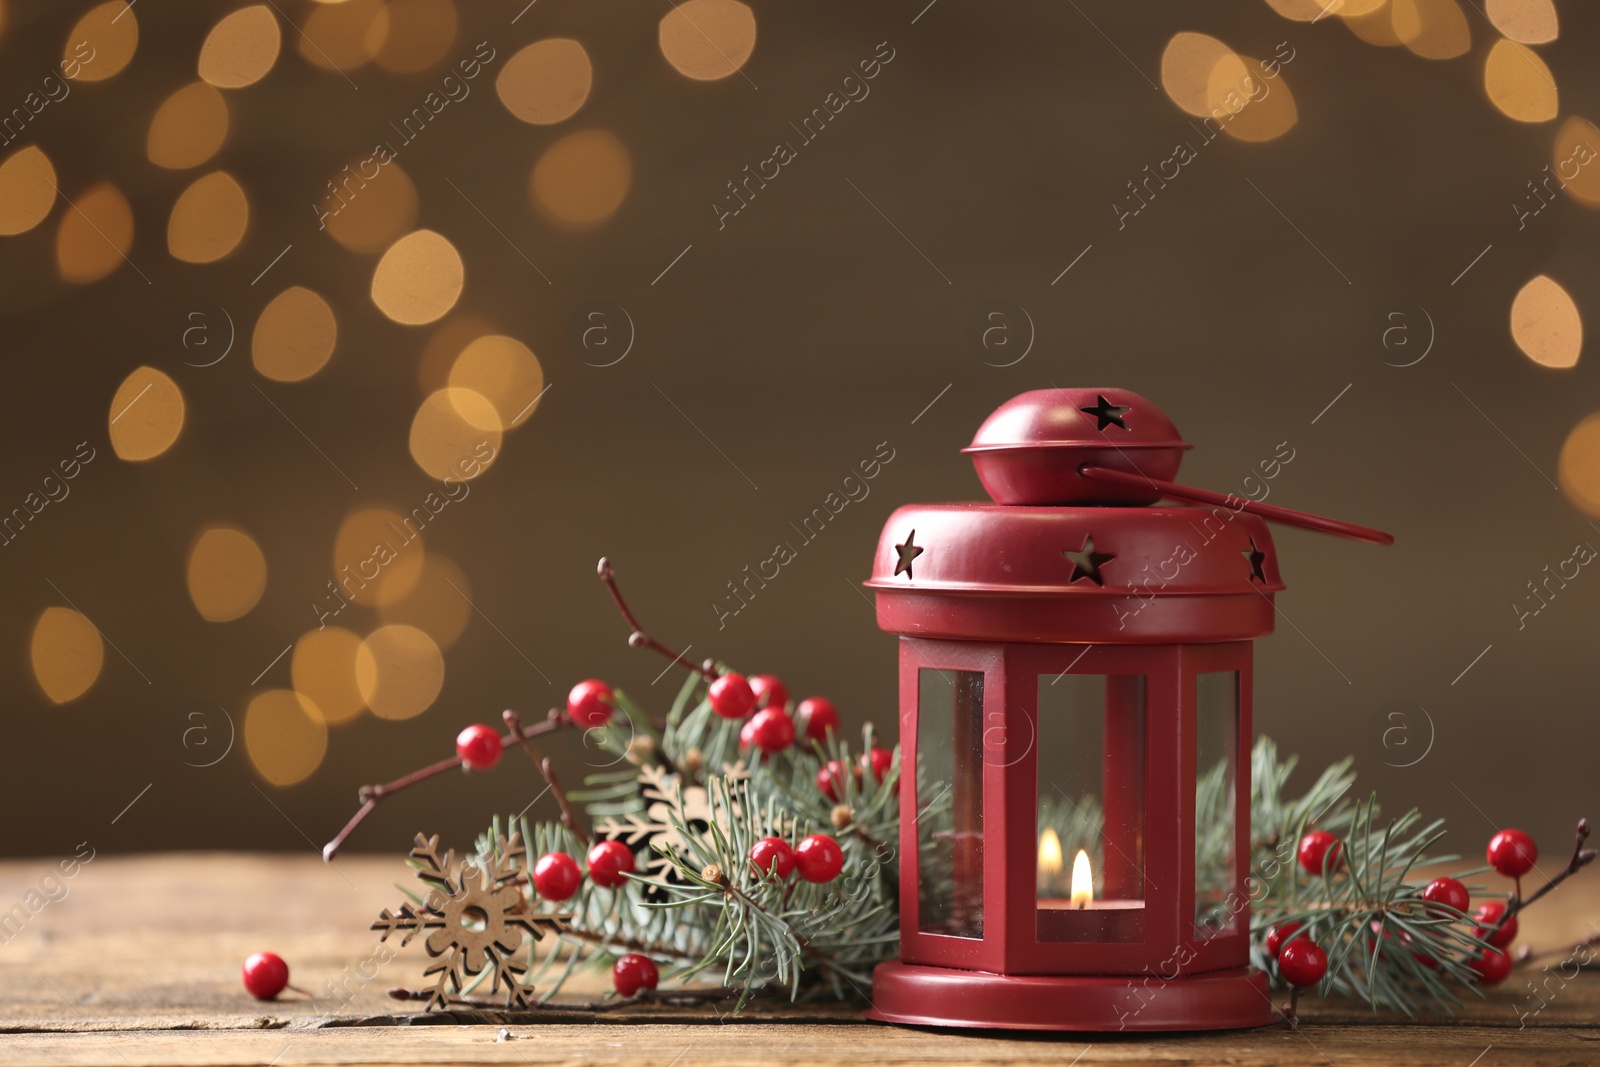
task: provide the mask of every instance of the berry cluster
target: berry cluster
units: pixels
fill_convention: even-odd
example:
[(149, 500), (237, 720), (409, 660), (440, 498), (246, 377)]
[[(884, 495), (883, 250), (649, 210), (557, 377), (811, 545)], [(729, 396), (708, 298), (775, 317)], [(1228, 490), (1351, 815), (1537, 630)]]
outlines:
[(747, 680), (741, 675), (732, 672), (721, 675), (710, 687), (709, 698), (715, 714), (730, 720), (746, 719), (740, 731), (740, 748), (759, 750), (763, 759), (788, 748), (799, 738), (826, 744), (829, 733), (837, 729), (839, 721), (837, 711), (831, 702), (821, 697), (809, 697), (798, 702), (792, 717), (788, 709), (789, 694), (783, 682), (774, 675), (756, 675)]
[[(1499, 899), (1482, 902), (1469, 914), (1476, 924), (1475, 935), (1492, 947), (1475, 952), (1465, 961), (1484, 987), (1500, 984), (1508, 977), (1513, 966), (1508, 950), (1519, 932), (1514, 906)], [(1290, 922), (1268, 930), (1264, 942), (1267, 955), (1276, 961), (1281, 978), (1296, 990), (1319, 983), (1326, 976), (1328, 961), (1325, 950), (1308, 937), (1301, 922)], [(1518, 881), (1535, 866), (1539, 850), (1530, 835), (1518, 829), (1497, 831), (1486, 847), (1486, 860), (1498, 873)], [(1337, 872), (1342, 864), (1342, 844), (1336, 835), (1324, 830), (1312, 830), (1298, 842), (1297, 861), (1307, 873), (1325, 878)], [(1452, 877), (1438, 877), (1422, 889), (1419, 897), (1433, 907), (1430, 913), (1442, 918), (1466, 917), (1472, 901), (1466, 885)], [(1436, 969), (1439, 962), (1415, 950), (1412, 955), (1424, 966)], [(1399, 941), (1409, 943), (1412, 938), (1402, 933)], [(1393, 936), (1385, 929), (1383, 937)]]
[[(566, 853), (557, 851), (545, 854), (534, 864), (533, 881), (535, 891), (545, 900), (562, 901), (576, 894), (584, 875), (576, 860)], [(600, 888), (613, 889), (622, 885), (635, 868), (635, 857), (632, 851), (620, 841), (606, 840), (598, 842), (589, 849), (586, 858), (589, 879)]]
[(832, 882), (842, 872), (844, 861), (842, 849), (833, 837), (823, 834), (814, 834), (805, 838), (796, 846), (791, 847), (787, 841), (776, 836), (763, 838), (752, 845), (748, 856), (758, 876), (776, 875), (777, 880), (785, 880), (798, 869), (801, 879), (817, 884)]

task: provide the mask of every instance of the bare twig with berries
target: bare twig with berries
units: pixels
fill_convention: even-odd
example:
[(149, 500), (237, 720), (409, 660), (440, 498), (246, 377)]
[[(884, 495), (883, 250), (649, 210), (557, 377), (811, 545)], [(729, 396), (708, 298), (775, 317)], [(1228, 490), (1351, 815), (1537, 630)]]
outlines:
[(630, 647), (646, 647), (658, 652), (673, 662), (699, 674), (708, 682), (714, 682), (718, 676), (712, 660), (708, 659), (700, 664), (695, 664), (684, 655), (669, 648), (648, 634), (637, 621), (620, 592), (615, 580), (608, 558), (602, 557), (596, 566), (598, 575), (607, 588), (621, 613), (632, 630), (629, 639)]
[[(331, 862), (350, 835), (385, 798), (431, 778), (462, 766), (465, 761), (464, 755), (459, 752), (454, 756), (431, 764), (387, 783), (363, 786), (357, 791), (361, 806), (344, 827), (323, 849), (323, 857), (326, 862)], [(512, 730), (499, 739), (501, 750), (530, 738), (572, 726), (571, 718), (561, 709), (552, 709), (545, 721)]]
[(1595, 849), (1584, 847), (1591, 830), (1588, 820), (1584, 817), (1577, 822), (1574, 849), (1567, 865), (1542, 886), (1527, 897), (1522, 897), (1520, 893), (1520, 875), (1516, 879), (1516, 891), (1509, 896), (1498, 920), (1486, 926), (1487, 940), (1491, 940), (1508, 924), (1513, 922), (1519, 912), (1553, 890), (1564, 881), (1595, 859), (1597, 854)]
[(523, 730), (519, 717), (513, 709), (506, 709), (502, 714), (511, 736), (515, 737), (539, 770), (557, 801), (560, 809), (562, 824), (576, 836), (582, 837), (576, 814), (560, 782), (550, 758), (539, 754), (530, 741), (528, 733)]

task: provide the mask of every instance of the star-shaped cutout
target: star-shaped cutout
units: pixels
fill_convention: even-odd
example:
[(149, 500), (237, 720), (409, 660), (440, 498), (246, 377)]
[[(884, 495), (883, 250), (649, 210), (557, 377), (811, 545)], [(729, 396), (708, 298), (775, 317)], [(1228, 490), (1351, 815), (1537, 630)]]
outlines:
[(1127, 427), (1123, 417), (1131, 407), (1113, 405), (1102, 395), (1097, 395), (1098, 403), (1093, 406), (1080, 408), (1081, 412), (1095, 417), (1097, 421), (1097, 430), (1102, 432), (1111, 424), (1126, 431)]
[(895, 546), (899, 557), (895, 568), (894, 575), (905, 573), (908, 579), (914, 579), (913, 562), (918, 556), (924, 552), (924, 548), (914, 545), (915, 532), (913, 528), (908, 536), (906, 542)]
[(1084, 543), (1080, 550), (1063, 550), (1062, 554), (1073, 562), (1074, 568), (1068, 584), (1087, 577), (1100, 586), (1105, 585), (1100, 569), (1103, 565), (1115, 559), (1114, 555), (1095, 551), (1092, 535), (1086, 535)]
[(1248, 551), (1242, 550), (1240, 554), (1248, 559), (1250, 567), (1250, 580), (1265, 582), (1265, 578), (1262, 568), (1262, 564), (1266, 558), (1266, 553), (1260, 551), (1252, 537), (1250, 541), (1250, 547)]

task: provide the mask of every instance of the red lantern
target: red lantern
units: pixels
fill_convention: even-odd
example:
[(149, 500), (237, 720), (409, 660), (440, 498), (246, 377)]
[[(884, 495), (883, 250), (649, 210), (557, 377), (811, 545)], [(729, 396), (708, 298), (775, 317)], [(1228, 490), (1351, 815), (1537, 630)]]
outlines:
[[(1172, 484), (1186, 444), (1159, 409), (1127, 390), (1052, 389), (1022, 394), (995, 411), (967, 449), (994, 503), (911, 505), (894, 512), (883, 531), (871, 579), (880, 627), (900, 636), (901, 810), (901, 958), (876, 969), (871, 1018), (917, 1025), (1072, 1030), (1188, 1030), (1257, 1026), (1275, 1018), (1266, 977), (1249, 967), (1251, 642), (1274, 629), (1274, 594), (1283, 588), (1269, 528), (1259, 515), (1373, 541), (1392, 540), (1378, 531)], [(1163, 497), (1208, 503), (1150, 507)]]

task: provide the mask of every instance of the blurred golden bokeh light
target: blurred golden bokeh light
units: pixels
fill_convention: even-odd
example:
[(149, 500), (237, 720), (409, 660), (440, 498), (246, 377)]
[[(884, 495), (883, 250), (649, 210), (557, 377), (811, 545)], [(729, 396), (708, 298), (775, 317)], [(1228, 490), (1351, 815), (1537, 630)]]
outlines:
[(525, 123), (541, 125), (553, 124), (569, 118), (582, 107), (591, 92), (593, 71), (587, 52), (578, 41), (568, 38), (550, 38), (527, 45), (509, 58), (497, 77), (495, 87), (500, 100), (511, 114)]
[(374, 55), (375, 64), (391, 73), (410, 74), (426, 70), (441, 61), (454, 43), (458, 27), (457, 11), (451, 0), (388, 0), (388, 27), (383, 42)]
[(1369, 44), (1384, 47), (1396, 47), (1403, 43), (1388, 0), (1380, 4), (1360, 11), (1353, 11), (1342, 8), (1334, 8), (1342, 17), (1344, 24), (1355, 36)]
[(1571, 431), (1560, 453), (1558, 475), (1562, 491), (1573, 505), (1589, 516), (1600, 517), (1600, 412), (1585, 418)]
[(396, 720), (413, 718), (432, 705), (441, 690), (444, 678), (444, 661), (439, 647), (429, 635), (416, 627), (400, 624), (383, 625), (368, 635), (357, 651), (356, 671), (359, 690), (366, 705), (380, 718)]
[(304, 287), (293, 286), (274, 297), (263, 310), (256, 324), (251, 340), (252, 359), (255, 367), (264, 377), (283, 382), (301, 381), (314, 375), (325, 366), (335, 349), (338, 327), (333, 310), (320, 295)]
[(1544, 44), (1555, 40), (1559, 33), (1559, 20), (1553, 0), (1486, 0), (1485, 13), (1492, 24), (1506, 38), (1527, 45)]
[(113, 77), (127, 66), (136, 52), (139, 38), (138, 22), (131, 5), (121, 0), (110, 0), (92, 8), (82, 16), (69, 34), (63, 48), (63, 62), (80, 65), (75, 80), (97, 82)]
[(366, 706), (356, 679), (356, 659), (362, 640), (356, 633), (340, 627), (331, 626), (303, 634), (295, 644), (291, 659), (291, 676), (294, 689), (318, 708), (329, 725), (345, 722), (359, 715)]
[(414, 417), (410, 432), (409, 449), (413, 459), (422, 470), (436, 480), (469, 481), (484, 472), (497, 454), (502, 440), (498, 411), (489, 399), (471, 390), (448, 387), (426, 396)]
[(334, 596), (366, 606), (377, 606), (385, 599), (402, 597), (415, 587), (422, 575), (426, 554), (421, 535), (433, 514), (424, 506), (419, 506), (419, 512), (405, 515), (386, 507), (364, 507), (351, 511), (341, 523), (334, 540), (333, 560), (335, 589), (322, 598), (331, 610), (339, 605)]
[(1510, 320), (1511, 335), (1519, 348), (1533, 361), (1546, 367), (1565, 368), (1576, 365), (1581, 351), (1583, 332), (1581, 316), (1572, 298), (1562, 286), (1546, 275), (1539, 275), (1528, 282), (1517, 294), (1511, 307)]
[(111, 402), (108, 428), (111, 445), (118, 456), (125, 461), (144, 461), (161, 455), (176, 441), (183, 427), (185, 416), (184, 398), (175, 382), (163, 372), (148, 366), (141, 366), (129, 375), (118, 388)]
[(1208, 80), (1206, 92), (1213, 114), (1219, 122), (1225, 120), (1222, 130), (1239, 141), (1262, 142), (1279, 138), (1296, 124), (1298, 116), (1296, 104), (1281, 70), (1273, 77), (1268, 76), (1262, 64), (1255, 59), (1230, 53), (1215, 64)]
[(300, 27), (298, 50), (302, 58), (321, 69), (347, 71), (360, 67), (371, 60), (385, 44), (390, 24), (389, 9), (384, 0), (342, 0), (316, 5)]
[(443, 649), (452, 647), (464, 630), (472, 614), (471, 587), (467, 578), (460, 568), (450, 560), (436, 553), (428, 555), (421, 579), (405, 595), (385, 598), (387, 602), (379, 608), (379, 619), (386, 624), (404, 624), (423, 630)]
[(1423, 58), (1438, 60), (1451, 59), (1467, 53), (1471, 46), (1471, 35), (1466, 16), (1456, 0), (1392, 0), (1392, 21), (1397, 34), (1411, 52)]
[(101, 182), (78, 196), (62, 214), (57, 232), (56, 257), (59, 274), (65, 281), (82, 284), (97, 281), (109, 275), (125, 262), (125, 256), (133, 245), (134, 221), (130, 205), (121, 192), (109, 182)]
[(93, 624), (77, 611), (61, 607), (49, 607), (35, 620), (30, 643), (30, 661), (34, 677), (46, 696), (55, 704), (66, 703), (84, 694), (96, 681), (103, 667), (104, 651), (102, 639)]
[(267, 583), (267, 563), (261, 548), (244, 530), (229, 526), (213, 526), (204, 530), (191, 548), (187, 568), (187, 585), (191, 600), (201, 616), (209, 622), (231, 621), (247, 614), (259, 603)]
[(249, 205), (244, 190), (232, 176), (222, 171), (216, 171), (195, 180), (179, 197), (170, 215), (167, 233), (169, 251), (177, 259), (193, 263), (209, 263), (223, 258), (233, 251), (243, 238), (249, 223)]
[(41, 149), (30, 145), (14, 152), (0, 163), (0, 235), (13, 235), (33, 229), (48, 216), (57, 196), (56, 173), (49, 159)]
[(591, 129), (568, 134), (550, 146), (537, 161), (531, 175), (529, 189), (532, 202), (550, 221), (567, 228), (581, 229), (601, 224), (616, 213), (629, 191), (632, 173), (631, 160), (624, 144), (606, 129)]
[(281, 50), (281, 32), (275, 15), (267, 5), (259, 4), (240, 9), (224, 17), (213, 27), (202, 46), (198, 63), (198, 72), (201, 79), (220, 88), (236, 89), (251, 85), (263, 78), (274, 66)]
[(321, 765), (327, 750), (327, 726), (321, 711), (310, 701), (291, 690), (277, 689), (259, 694), (250, 701), (245, 714), (243, 733), (248, 756), (257, 773), (269, 783), (280, 787), (293, 785), (306, 779)]
[(158, 108), (150, 124), (146, 142), (147, 156), (152, 163), (167, 169), (187, 169), (206, 163), (221, 148), (229, 128), (229, 115), (227, 105), (218, 89), (204, 81), (198, 81), (174, 91)]
[(396, 162), (383, 163), (369, 180), (365, 175), (372, 172), (374, 161), (367, 157), (353, 162), (334, 176), (331, 182), (333, 189), (325, 194), (321, 207), (323, 225), (334, 240), (349, 251), (371, 254), (383, 251), (414, 226), (417, 214), (418, 198), (415, 184)]
[(1267, 4), (1278, 14), (1293, 21), (1310, 22), (1320, 19), (1326, 12), (1327, 0), (1267, 0)]
[(735, 74), (747, 61), (756, 43), (756, 22), (754, 14), (748, 6), (735, 0), (686, 0), (676, 4), (660, 21), (658, 33), (659, 46), (666, 60), (683, 75), (696, 80), (716, 80)]
[(371, 298), (380, 310), (393, 321), (407, 325), (419, 325), (437, 321), (453, 307), (460, 295), (464, 282), (464, 268), (460, 255), (449, 240), (432, 230), (423, 229), (412, 232), (391, 245), (377, 265), (371, 285)]
[(450, 373), (459, 354), (475, 339), (496, 332), (496, 328), (485, 320), (469, 315), (456, 315), (445, 320), (434, 330), (425, 344), (418, 365), (418, 383), (424, 396), (447, 386)]
[(1491, 49), (1485, 63), (1484, 76), (1485, 91), (1495, 107), (1508, 117), (1517, 121), (1531, 123), (1549, 121), (1557, 116), (1559, 104), (1558, 92), (1552, 73), (1546, 64), (1528, 48), (1509, 40), (1500, 39)]
[(1165, 92), (1182, 110), (1196, 117), (1210, 117), (1212, 112), (1209, 89), (1212, 73), (1221, 62), (1236, 55), (1231, 48), (1218, 39), (1206, 34), (1185, 31), (1176, 34), (1170, 39), (1163, 52), (1160, 65), (1160, 79)]
[(1586, 417), (1571, 431), (1561, 451), (1558, 466), (1558, 476), (1562, 490), (1572, 504), (1589, 516), (1600, 517), (1600, 412)]
[[(498, 431), (519, 425), (531, 415), (545, 386), (542, 368), (535, 354), (518, 340), (504, 335), (487, 335), (471, 341), (456, 358), (448, 379), (448, 394), (454, 399), (464, 397), (467, 407), (456, 412), (477, 429)], [(485, 421), (475, 397), (488, 399), (494, 410), (494, 418)]]
[(1555, 139), (1551, 167), (1567, 193), (1580, 202), (1592, 207), (1600, 207), (1600, 129), (1587, 119), (1573, 115), (1560, 126)]

